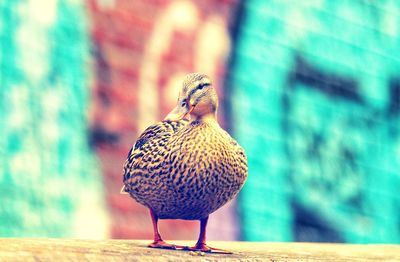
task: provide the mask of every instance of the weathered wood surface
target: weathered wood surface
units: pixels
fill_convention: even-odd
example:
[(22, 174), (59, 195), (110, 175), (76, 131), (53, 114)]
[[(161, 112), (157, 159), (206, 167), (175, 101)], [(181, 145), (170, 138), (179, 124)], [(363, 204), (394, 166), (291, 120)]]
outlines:
[[(101, 241), (89, 240), (44, 239), (36, 239), (0, 238), (0, 261), (162, 261), (271, 261), (339, 261), (400, 261), (400, 245), (360, 245), (305, 243), (271, 243), (249, 242), (216, 242), (210, 241), (210, 245), (220, 248), (227, 249), (235, 253), (228, 255), (182, 251), (151, 249), (146, 247), (149, 241), (139, 240), (105, 240)], [(186, 245), (194, 244), (189, 241), (176, 241), (176, 244)]]

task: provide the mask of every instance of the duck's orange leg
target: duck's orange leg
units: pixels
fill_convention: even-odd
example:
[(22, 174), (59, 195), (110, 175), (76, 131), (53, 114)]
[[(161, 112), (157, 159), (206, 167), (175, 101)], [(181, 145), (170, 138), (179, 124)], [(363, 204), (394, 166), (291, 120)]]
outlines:
[(174, 249), (183, 249), (184, 247), (182, 246), (170, 244), (167, 243), (162, 239), (160, 234), (158, 230), (158, 216), (154, 213), (152, 209), (150, 209), (150, 213), (152, 221), (153, 227), (154, 236), (154, 240), (150, 245), (149, 243), (148, 247), (155, 248)]
[(206, 228), (208, 220), (208, 216), (205, 218), (200, 220), (200, 232), (198, 240), (195, 246), (191, 247), (185, 247), (185, 250), (198, 251), (213, 253), (230, 254), (232, 254), (232, 252), (226, 250), (215, 248), (209, 247), (211, 246), (206, 245)]

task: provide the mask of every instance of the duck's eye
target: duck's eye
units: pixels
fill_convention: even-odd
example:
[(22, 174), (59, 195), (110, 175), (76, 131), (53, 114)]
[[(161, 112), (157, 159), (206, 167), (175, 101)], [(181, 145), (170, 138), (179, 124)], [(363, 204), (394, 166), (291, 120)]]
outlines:
[(210, 85), (207, 83), (203, 83), (199, 84), (200, 85), (196, 88), (200, 90), (204, 88), (204, 87)]
[(184, 107), (186, 106), (186, 101), (182, 101), (181, 106)]

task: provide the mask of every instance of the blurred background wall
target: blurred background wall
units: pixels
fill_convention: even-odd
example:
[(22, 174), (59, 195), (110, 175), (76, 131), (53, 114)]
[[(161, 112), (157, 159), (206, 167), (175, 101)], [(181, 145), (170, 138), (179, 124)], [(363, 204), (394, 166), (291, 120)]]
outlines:
[[(63, 0), (2, 0), (0, 8), (0, 236), (40, 236), (96, 238), (151, 238), (152, 232), (148, 211), (127, 196), (119, 194), (122, 183), (122, 166), (128, 151), (141, 131), (150, 124), (161, 119), (174, 105), (181, 80), (185, 74), (195, 71), (206, 72), (213, 79), (220, 97), (219, 122), (245, 147), (249, 160), (249, 178), (237, 200), (211, 215), (208, 233), (210, 239), (276, 241), (318, 241), (364, 243), (400, 243), (400, 126), (400, 2), (395, 0), (369, 1), (365, 0), (339, 1), (318, 0), (310, 1), (210, 0), (198, 1)], [(161, 221), (161, 233), (168, 239), (197, 239), (198, 222)]]
[(87, 15), (83, 4), (76, 1), (12, 1), (0, 1), (0, 185), (0, 236), (43, 236), (78, 237), (83, 236), (101, 237), (108, 233), (108, 212), (105, 207), (103, 178), (95, 155), (89, 147), (87, 137), (88, 126), (87, 117), (89, 113), (91, 93), (89, 58), (90, 40)]

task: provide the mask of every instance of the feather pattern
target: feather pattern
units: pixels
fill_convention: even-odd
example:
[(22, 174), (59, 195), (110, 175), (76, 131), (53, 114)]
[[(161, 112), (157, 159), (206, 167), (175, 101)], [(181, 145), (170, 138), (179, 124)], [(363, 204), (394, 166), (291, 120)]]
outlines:
[[(173, 121), (162, 121), (147, 128), (140, 136), (130, 151), (124, 166), (123, 182), (125, 191), (138, 202), (150, 208), (161, 219), (183, 219), (192, 220), (205, 218), (237, 195), (247, 178), (247, 160), (244, 151), (232, 137), (220, 127), (215, 117), (205, 117), (189, 121), (185, 120)], [(202, 78), (192, 76), (184, 86), (180, 97), (187, 98), (195, 93), (200, 92), (189, 88), (193, 81), (199, 82)], [(201, 100), (206, 93), (201, 93), (197, 99)]]

